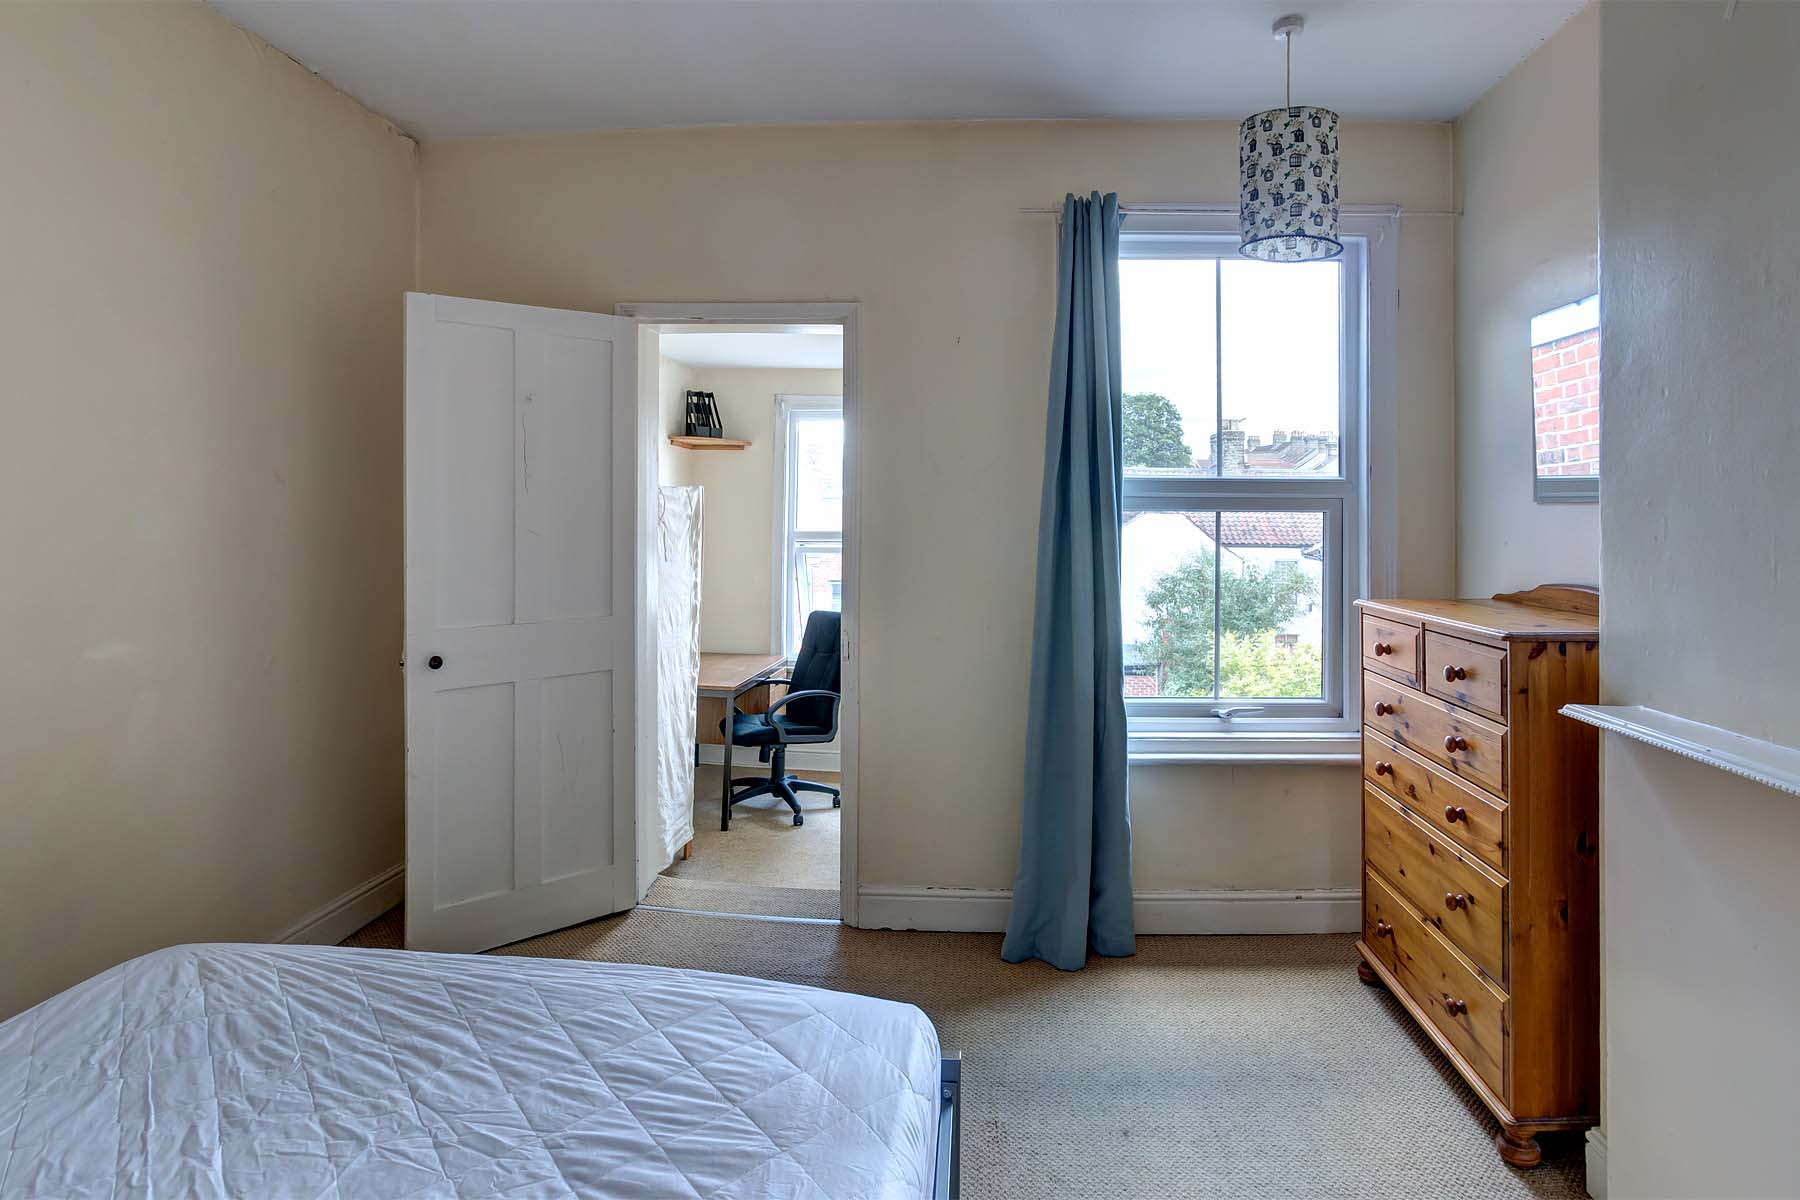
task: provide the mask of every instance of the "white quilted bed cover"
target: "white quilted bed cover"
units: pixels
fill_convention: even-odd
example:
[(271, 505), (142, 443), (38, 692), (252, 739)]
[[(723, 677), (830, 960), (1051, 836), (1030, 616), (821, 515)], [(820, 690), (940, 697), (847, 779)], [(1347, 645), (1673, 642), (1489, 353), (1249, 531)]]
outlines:
[(313, 947), (201, 945), (170, 948), (124, 963), (0, 1025), (0, 1196), (11, 1197), (592, 1197), (669, 1200), (690, 1197), (915, 1198), (931, 1195), (940, 1053), (930, 1021), (914, 1006), (792, 985), (683, 970), (602, 963)]

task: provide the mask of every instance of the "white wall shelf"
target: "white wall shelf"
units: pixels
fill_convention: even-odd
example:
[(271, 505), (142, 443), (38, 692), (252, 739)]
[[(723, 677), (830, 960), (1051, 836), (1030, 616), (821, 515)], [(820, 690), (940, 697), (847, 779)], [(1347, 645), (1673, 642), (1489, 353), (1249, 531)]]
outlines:
[(1605, 706), (1570, 704), (1559, 710), (1568, 717), (1708, 765), (1800, 797), (1800, 750), (1679, 717), (1645, 706)]

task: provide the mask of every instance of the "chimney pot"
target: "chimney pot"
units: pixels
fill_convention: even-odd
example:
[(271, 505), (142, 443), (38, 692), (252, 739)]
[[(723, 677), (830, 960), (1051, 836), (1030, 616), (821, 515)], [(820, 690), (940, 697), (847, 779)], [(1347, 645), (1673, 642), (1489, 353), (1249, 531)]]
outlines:
[(1214, 458), (1220, 463), (1221, 473), (1227, 475), (1240, 474), (1244, 471), (1247, 434), (1239, 427), (1242, 423), (1240, 419), (1226, 419), (1224, 431), (1213, 437)]

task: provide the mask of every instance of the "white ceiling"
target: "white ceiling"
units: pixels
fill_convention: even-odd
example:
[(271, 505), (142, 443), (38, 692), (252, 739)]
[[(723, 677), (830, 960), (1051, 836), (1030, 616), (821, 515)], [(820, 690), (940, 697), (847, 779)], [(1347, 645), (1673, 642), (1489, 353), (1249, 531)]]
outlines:
[(1234, 118), (1281, 103), (1282, 59), (1269, 25), (1285, 11), (1303, 11), (1308, 26), (1294, 46), (1295, 99), (1363, 118), (1444, 120), (1456, 117), (1583, 6), (1581, 0), (1241, 0), (658, 0), (212, 0), (213, 6), (417, 136), (434, 138), (696, 125), (995, 118)]
[(664, 328), (659, 349), (664, 358), (689, 366), (722, 367), (840, 369), (842, 365), (841, 328), (804, 327), (797, 331), (768, 332), (672, 330)]

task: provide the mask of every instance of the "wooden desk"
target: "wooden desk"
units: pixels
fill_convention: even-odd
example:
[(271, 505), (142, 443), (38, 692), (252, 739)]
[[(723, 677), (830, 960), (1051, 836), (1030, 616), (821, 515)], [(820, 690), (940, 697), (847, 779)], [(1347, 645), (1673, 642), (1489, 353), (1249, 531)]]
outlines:
[(700, 657), (696, 757), (698, 763), (700, 744), (718, 744), (723, 746), (723, 782), (721, 800), (721, 830), (729, 830), (731, 816), (730, 799), (732, 788), (731, 764), (733, 747), (730, 738), (720, 731), (728, 712), (760, 713), (768, 710), (770, 677), (780, 673), (786, 662), (785, 655), (773, 654), (701, 653)]

